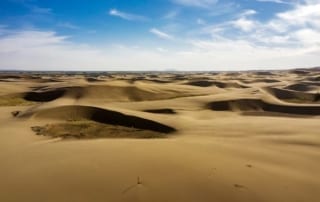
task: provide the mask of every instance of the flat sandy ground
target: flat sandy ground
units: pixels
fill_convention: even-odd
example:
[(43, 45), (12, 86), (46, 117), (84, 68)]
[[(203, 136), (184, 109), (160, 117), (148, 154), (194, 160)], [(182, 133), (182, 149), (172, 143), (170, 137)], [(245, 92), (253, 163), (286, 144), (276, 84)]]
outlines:
[(320, 72), (315, 69), (311, 70), (263, 72), (174, 74), (170, 73), (102, 74), (18, 74), (0, 73), (0, 201), (7, 202), (23, 201), (38, 202), (107, 202), (127, 201), (166, 202), (224, 202), (228, 201), (259, 202), (313, 202), (320, 201)]

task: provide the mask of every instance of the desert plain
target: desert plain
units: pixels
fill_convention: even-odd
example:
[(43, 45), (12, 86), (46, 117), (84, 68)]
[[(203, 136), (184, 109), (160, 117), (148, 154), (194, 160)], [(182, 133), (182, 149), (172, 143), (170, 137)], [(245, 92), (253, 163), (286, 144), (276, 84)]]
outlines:
[(66, 202), (72, 201), (83, 202), (116, 202), (120, 201), (173, 202), (290, 202), (313, 202), (320, 201), (320, 68), (276, 71), (212, 72), (19, 72), (1, 72), (0, 77), (0, 201), (7, 202), (29, 201)]

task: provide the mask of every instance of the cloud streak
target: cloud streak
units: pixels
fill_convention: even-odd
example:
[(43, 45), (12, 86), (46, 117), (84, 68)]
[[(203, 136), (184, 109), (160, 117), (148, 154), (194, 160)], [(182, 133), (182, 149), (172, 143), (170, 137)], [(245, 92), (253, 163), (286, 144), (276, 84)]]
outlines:
[(147, 17), (139, 15), (123, 12), (116, 9), (112, 9), (108, 11), (109, 15), (121, 18), (125, 20), (134, 21), (148, 21), (149, 19)]
[(60, 27), (68, 29), (76, 30), (80, 28), (80, 27), (76, 25), (69, 22), (61, 22), (56, 25), (59, 27)]
[(34, 5), (30, 6), (28, 6), (30, 9), (32, 13), (44, 15), (48, 15), (52, 14), (52, 9), (50, 8), (39, 7)]
[(257, 0), (255, 1), (262, 2), (272, 3), (285, 4), (293, 4), (297, 2), (297, 1), (292, 0), (294, 1), (286, 0), (287, 1), (283, 0)]
[(173, 3), (185, 6), (197, 7), (202, 8), (208, 8), (214, 5), (219, 1), (217, 0), (172, 0)]
[(174, 37), (164, 32), (157, 29), (157, 28), (153, 28), (149, 30), (150, 32), (151, 33), (162, 39), (170, 40), (174, 39)]

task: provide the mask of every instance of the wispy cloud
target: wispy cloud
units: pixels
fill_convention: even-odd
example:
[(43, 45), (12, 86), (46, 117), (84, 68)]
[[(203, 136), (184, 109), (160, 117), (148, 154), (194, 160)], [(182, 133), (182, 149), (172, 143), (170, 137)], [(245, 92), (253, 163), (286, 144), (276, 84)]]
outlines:
[(252, 20), (245, 18), (241, 18), (239, 19), (238, 19), (234, 21), (232, 21), (233, 26), (236, 28), (238, 28), (242, 30), (243, 31), (248, 32), (252, 30), (256, 27), (256, 22)]
[(52, 14), (52, 9), (50, 8), (39, 7), (34, 5), (30, 6), (29, 5), (31, 12), (38, 14)]
[[(245, 41), (255, 47), (272, 48), (276, 49), (287, 48), (298, 49), (302, 51), (313, 51), (315, 50), (320, 51), (320, 13), (318, 12), (320, 9), (320, 1), (316, 0), (307, 0), (302, 3), (298, 3), (293, 7), (287, 11), (278, 13), (267, 22), (262, 22), (254, 17), (255, 12), (247, 11), (239, 15), (237, 19), (207, 28), (208, 33), (213, 37), (223, 38), (224, 39)], [(237, 34), (229, 35), (225, 33), (234, 33), (237, 32)], [(212, 30), (219, 30), (219, 32), (215, 32)], [(248, 13), (245, 16), (244, 13)]]
[(257, 0), (255, 1), (262, 2), (268, 2), (282, 4), (293, 4), (297, 2), (297, 0), (290, 0), (292, 1), (288, 0)]
[(250, 10), (246, 10), (241, 13), (240, 16), (243, 17), (251, 16), (257, 14), (257, 11), (256, 11), (252, 9), (248, 9)]
[(68, 29), (79, 29), (80, 27), (69, 22), (61, 22), (56, 25), (59, 27), (60, 27)]
[(166, 19), (174, 19), (175, 18), (179, 15), (180, 11), (178, 10), (171, 10), (173, 11), (169, 11), (169, 12), (165, 14), (163, 18)]
[(217, 2), (217, 3), (209, 7), (207, 7), (207, 10), (211, 11), (209, 13), (210, 16), (221, 16), (226, 14), (237, 13), (238, 13), (241, 8), (241, 7), (238, 3), (234, 2)]
[(116, 9), (112, 9), (109, 11), (109, 15), (119, 17), (126, 20), (133, 21), (145, 21), (150, 20), (147, 17), (143, 16), (130, 13), (123, 12)]
[(245, 32), (248, 32), (252, 30), (257, 26), (257, 22), (254, 20), (250, 19), (250, 17), (258, 13), (254, 10), (250, 9), (251, 10), (246, 10), (239, 14), (239, 18), (236, 20), (231, 21), (231, 24), (236, 28), (240, 29)]
[(168, 40), (172, 40), (174, 37), (164, 32), (159, 30), (160, 29), (154, 28), (153, 28), (149, 30), (150, 32), (160, 38)]
[(185, 6), (189, 6), (203, 8), (208, 8), (214, 5), (219, 1), (217, 0), (172, 0), (172, 2), (177, 4)]
[(37, 14), (52, 14), (52, 10), (51, 8), (43, 7), (39, 6), (35, 4), (38, 1), (34, 0), (8, 0), (15, 3), (20, 4), (29, 9), (32, 13)]

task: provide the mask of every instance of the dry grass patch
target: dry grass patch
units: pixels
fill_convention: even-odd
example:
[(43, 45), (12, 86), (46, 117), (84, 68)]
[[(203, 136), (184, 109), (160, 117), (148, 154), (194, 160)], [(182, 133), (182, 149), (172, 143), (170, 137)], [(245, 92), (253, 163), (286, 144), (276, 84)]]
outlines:
[(133, 127), (129, 127), (107, 124), (100, 123), (96, 122), (90, 121), (83, 120), (85, 121), (71, 121), (62, 123), (48, 124), (44, 126), (35, 126), (31, 128), (34, 132), (38, 135), (46, 136), (54, 138), (73, 139), (85, 139), (106, 138), (162, 138), (167, 137), (165, 133), (142, 129), (138, 129)]

